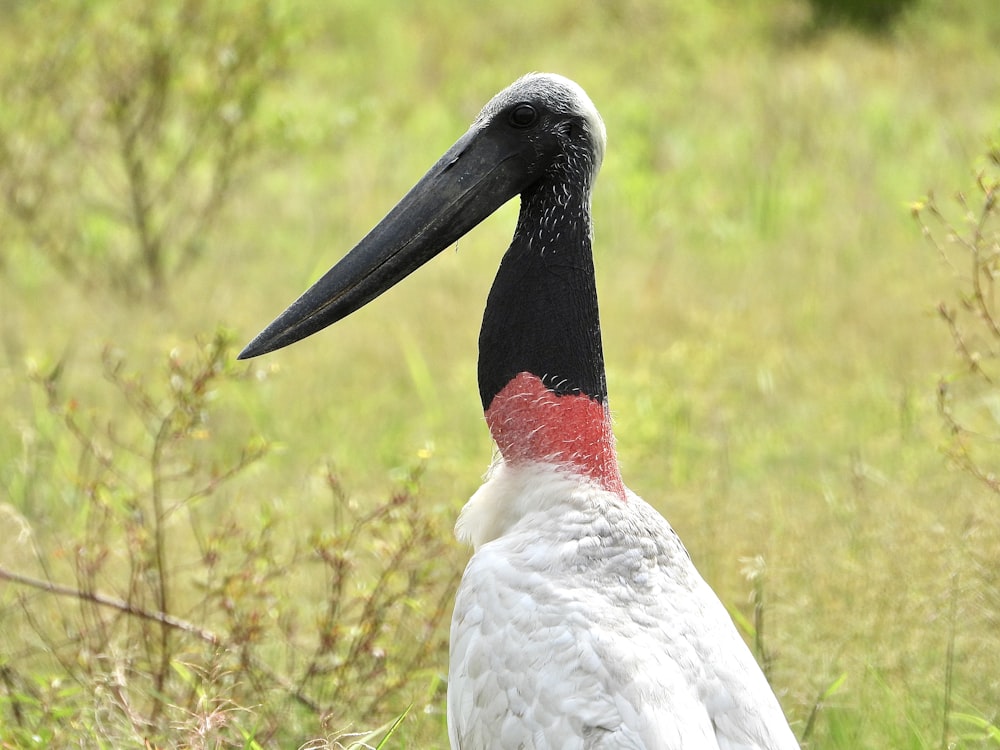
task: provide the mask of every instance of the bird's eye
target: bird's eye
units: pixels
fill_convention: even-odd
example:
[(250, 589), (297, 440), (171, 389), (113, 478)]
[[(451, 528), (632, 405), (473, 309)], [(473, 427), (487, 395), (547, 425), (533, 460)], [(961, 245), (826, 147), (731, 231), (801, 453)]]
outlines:
[(527, 103), (522, 103), (515, 106), (511, 111), (509, 115), (509, 121), (511, 125), (520, 128), (527, 128), (534, 124), (538, 118), (538, 114), (535, 108), (531, 105)]

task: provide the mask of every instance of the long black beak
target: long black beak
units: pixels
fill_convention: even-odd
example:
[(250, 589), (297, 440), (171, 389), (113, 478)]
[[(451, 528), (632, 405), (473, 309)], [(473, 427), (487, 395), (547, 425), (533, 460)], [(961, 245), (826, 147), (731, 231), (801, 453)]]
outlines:
[(501, 129), (494, 129), (487, 125), (475, 127), (462, 136), (369, 234), (352, 250), (248, 344), (237, 358), (245, 359), (270, 352), (298, 341), (340, 320), (377, 297), (460, 238), (529, 184), (534, 160), (524, 141)]

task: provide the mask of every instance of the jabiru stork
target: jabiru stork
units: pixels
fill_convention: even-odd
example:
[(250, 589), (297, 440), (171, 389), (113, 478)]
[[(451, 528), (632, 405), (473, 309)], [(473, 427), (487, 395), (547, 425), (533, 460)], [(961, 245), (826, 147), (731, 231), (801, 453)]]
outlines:
[(520, 195), (519, 220), (488, 297), (479, 342), (479, 389), (487, 423), (499, 453), (483, 485), (462, 509), (455, 532), (474, 548), (457, 593), (450, 637), (448, 723), (451, 746), (457, 750), (503, 749), (706, 748), (790, 750), (799, 747), (776, 698), (723, 605), (697, 571), (670, 523), (622, 483), (609, 413), (592, 250), (591, 191), (605, 152), (606, 127), (582, 87), (558, 74), (528, 74), (493, 97), (465, 133), (367, 236), (248, 345), (239, 358), (255, 357), (300, 340), (356, 311), (460, 238), (515, 195)]

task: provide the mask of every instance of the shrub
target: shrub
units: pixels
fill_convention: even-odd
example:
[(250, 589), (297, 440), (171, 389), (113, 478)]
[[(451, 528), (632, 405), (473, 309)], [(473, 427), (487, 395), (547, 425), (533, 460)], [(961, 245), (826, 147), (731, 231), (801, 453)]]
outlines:
[[(224, 4), (190, 0), (180, 3), (80, 2), (58, 6), (29, 3), (7, 13), (8, 34), (19, 34), (29, 41), (13, 45), (8, 59), (0, 59), (0, 98), (5, 103), (0, 118), (0, 204), (27, 257), (39, 253), (69, 279), (92, 285), (98, 282), (130, 297), (165, 293), (170, 280), (190, 267), (210, 246), (209, 233), (234, 189), (234, 178), (260, 145), (259, 103), (265, 89), (283, 70), (287, 27), (263, 0), (247, 4)], [(32, 41), (32, 31), (45, 28), (45, 35)]]
[[(112, 392), (88, 406), (66, 392), (61, 368), (35, 373), (32, 379), (44, 405), (33, 428), (52, 457), (31, 480), (46, 498), (45, 508), (2, 508), (20, 535), (0, 553), (0, 578), (12, 585), (0, 590), (0, 746), (68, 747), (86, 744), (111, 747), (291, 747), (319, 734), (377, 726), (398, 716), (417, 690), (436, 702), (437, 665), (446, 649), (446, 619), (459, 568), (439, 563), (449, 553), (448, 530), (420, 503), (421, 462), (414, 466), (388, 499), (361, 508), (349, 498), (333, 469), (323, 470), (321, 486), (300, 500), (291, 519), (252, 495), (249, 470), (268, 456), (269, 444), (258, 436), (239, 437), (239, 413), (224, 404), (237, 390), (254, 387), (263, 374), (234, 365), (230, 336), (221, 332), (189, 354), (174, 350), (155, 379), (130, 372), (122, 352), (106, 350), (103, 371)], [(319, 504), (326, 496), (329, 522), (313, 533), (301, 532), (300, 503)], [(54, 533), (45, 532), (39, 516), (47, 508), (61, 514)]]
[(940, 208), (933, 194), (914, 205), (913, 214), (945, 265), (952, 270), (960, 284), (957, 301), (941, 301), (936, 310), (947, 327), (958, 355), (960, 369), (939, 380), (938, 395), (939, 410), (949, 430), (948, 455), (958, 464), (996, 492), (1000, 493), (1000, 466), (996, 461), (995, 445), (1000, 438), (1000, 394), (996, 391), (1000, 377), (1000, 310), (996, 287), (1000, 266), (1000, 144), (991, 148), (971, 190), (957, 193), (954, 200), (963, 213), (959, 221), (948, 218), (948, 211)]

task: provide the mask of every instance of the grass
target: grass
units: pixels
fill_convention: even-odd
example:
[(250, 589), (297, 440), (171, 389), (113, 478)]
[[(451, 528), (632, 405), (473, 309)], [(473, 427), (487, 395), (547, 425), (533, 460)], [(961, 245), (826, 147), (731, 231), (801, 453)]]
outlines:
[[(80, 600), (0, 581), (0, 746), (164, 746), (335, 746), (406, 714), (385, 747), (446, 747), (443, 710), (447, 617), (437, 615), (469, 553), (450, 541), (448, 528), (491, 458), (474, 382), (479, 313), (517, 209), (510, 205), (401, 287), (318, 337), (244, 368), (232, 364), (233, 345), (251, 337), (367, 230), (461, 132), (489, 96), (525, 70), (554, 70), (578, 79), (598, 105), (609, 129), (609, 150), (595, 193), (596, 249), (611, 400), (626, 482), (666, 514), (757, 649), (796, 732), (813, 748), (995, 747), (1000, 691), (999, 498), (955, 461), (938, 403), (938, 381), (966, 372), (937, 304), (958, 305), (966, 284), (922, 238), (909, 207), (931, 189), (956, 227), (963, 213), (947, 196), (969, 190), (999, 121), (1000, 12), (987, 2), (918, 2), (883, 36), (844, 27), (814, 30), (806, 3), (608, 3), (581, 10), (577, 4), (512, 2), (490, 9), (438, 0), (424, 4), (340, 2), (321, 9), (289, 0), (277, 6), (286, 35), (281, 73), (258, 92), (255, 149), (237, 171), (197, 261), (145, 302), (115, 293), (115, 281), (77, 281), (56, 269), (5, 212), (0, 260), (0, 526), (9, 530), (0, 566), (46, 581), (126, 599), (158, 612), (156, 570), (167, 570), (170, 614), (213, 631), (225, 648)], [(208, 391), (164, 475), (180, 466), (217, 485), (194, 501), (190, 483), (161, 497), (174, 511), (163, 525), (129, 522), (127, 496), (151, 502), (148, 429), (101, 358), (110, 346), (159, 412), (193, 389), (171, 390), (172, 360), (196, 366), (220, 325), (231, 330)], [(90, 440), (122, 439), (112, 465), (125, 474), (102, 517), (81, 480), (108, 483), (68, 424), (75, 413)], [(5, 57), (57, 43), (38, 15), (13, 7), (0, 25)], [(379, 645), (357, 640), (354, 662), (322, 638), (342, 625), (356, 639), (374, 626)], [(350, 549), (351, 575), (337, 579), (339, 552)], [(68, 159), (89, 165), (96, 157), (69, 144)], [(268, 448), (244, 467), (240, 458), (247, 445)], [(355, 525), (385, 507), (384, 525)], [(298, 701), (280, 680), (292, 679), (309, 701)]]

